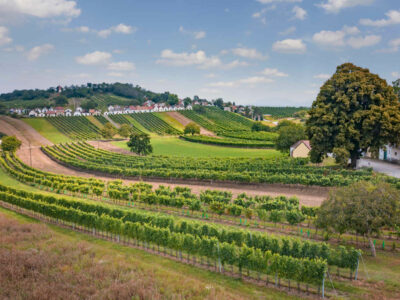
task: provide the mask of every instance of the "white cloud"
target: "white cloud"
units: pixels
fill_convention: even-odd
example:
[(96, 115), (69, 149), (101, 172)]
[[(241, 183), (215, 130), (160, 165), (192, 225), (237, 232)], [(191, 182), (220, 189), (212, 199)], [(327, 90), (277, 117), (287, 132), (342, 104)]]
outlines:
[(215, 78), (216, 76), (216, 74), (212, 73), (208, 73), (210, 74), (206, 74), (205, 77), (208, 78)]
[(337, 13), (341, 10), (345, 8), (347, 8), (364, 5), (368, 5), (372, 4), (375, 0), (328, 0), (324, 2), (317, 5), (319, 6), (329, 13)]
[(106, 75), (108, 75), (114, 77), (122, 77), (125, 75), (123, 73), (119, 72), (111, 72)]
[(214, 56), (208, 57), (204, 51), (200, 50), (196, 52), (190, 53), (184, 52), (180, 53), (176, 53), (169, 49), (166, 49), (161, 52), (161, 57), (155, 63), (172, 66), (197, 66), (200, 68), (204, 68), (217, 67), (222, 65), (222, 63), (218, 57)]
[(8, 15), (11, 14), (18, 14), (32, 16), (40, 18), (67, 17), (67, 18), (78, 17), (82, 11), (77, 7), (76, 1), (60, 0), (0, 0), (0, 14)]
[(50, 52), (54, 49), (54, 46), (50, 44), (42, 44), (44, 45), (37, 46), (28, 51), (27, 56), (28, 60), (32, 61), (36, 60), (41, 56)]
[(189, 52), (176, 53), (169, 49), (164, 49), (161, 53), (160, 58), (155, 62), (158, 64), (181, 67), (188, 66), (195, 66), (201, 69), (215, 68), (226, 69), (231, 69), (237, 67), (243, 66), (247, 66), (248, 64), (239, 60), (235, 60), (231, 62), (226, 64), (222, 63), (222, 62), (218, 56), (207, 56), (205, 52), (201, 50), (195, 52), (187, 53)]
[(113, 27), (114, 32), (119, 33), (127, 34), (131, 34), (133, 32), (137, 30), (137, 29), (132, 27), (132, 26), (127, 25), (120, 23), (122, 24), (116, 25), (118, 26)]
[(318, 74), (312, 77), (316, 79), (321, 79), (326, 80), (330, 78), (331, 76), (328, 74)]
[(341, 30), (337, 31), (327, 31), (323, 30), (313, 35), (313, 41), (318, 44), (324, 46), (332, 46), (336, 47), (345, 45), (344, 36), (345, 38), (346, 33)]
[(392, 77), (396, 78), (400, 78), (400, 72), (394, 71), (396, 72), (392, 72), (391, 75)]
[(121, 61), (119, 62), (113, 62), (108, 65), (108, 69), (114, 71), (131, 71), (135, 69), (135, 64), (127, 61)]
[(292, 11), (294, 14), (294, 18), (296, 19), (303, 20), (305, 19), (307, 15), (307, 11), (302, 8), (298, 6), (295, 6), (292, 10)]
[(184, 33), (182, 34), (187, 34), (191, 36), (195, 39), (202, 39), (206, 37), (206, 32), (204, 31), (190, 31), (183, 28), (185, 27), (181, 26), (179, 28), (179, 32)]
[(335, 31), (326, 31), (324, 30), (314, 34), (313, 37), (313, 41), (318, 44), (322, 46), (329, 47), (340, 47), (349, 46), (353, 48), (358, 49), (364, 47), (372, 46), (380, 42), (381, 37), (376, 35), (357, 36), (360, 32), (357, 27), (352, 27), (344, 26), (341, 30)]
[(305, 44), (303, 43), (302, 39), (286, 39), (284, 40), (275, 42), (273, 45), (272, 49), (277, 52), (286, 53), (291, 53), (298, 54), (305, 53), (307, 48)]
[(80, 64), (89, 65), (98, 65), (107, 63), (112, 56), (111, 54), (107, 52), (95, 51), (94, 52), (88, 53), (85, 55), (84, 56), (76, 57), (76, 61)]
[(262, 4), (269, 4), (275, 2), (289, 2), (291, 3), (302, 2), (302, 0), (258, 0), (256, 1)]
[(253, 86), (262, 83), (270, 83), (274, 82), (274, 80), (270, 78), (263, 76), (250, 76), (252, 77), (243, 78), (238, 80), (232, 81), (220, 81), (212, 83), (209, 84), (210, 87), (218, 87), (222, 88), (231, 87), (237, 87), (241, 85), (249, 85)]
[(388, 46), (389, 44), (389, 48), (381, 49), (376, 51), (376, 52), (381, 53), (393, 53), (398, 51), (400, 47), (400, 38), (396, 38), (389, 41)]
[(256, 12), (252, 14), (252, 18), (258, 19), (264, 24), (266, 24), (266, 19), (265, 14), (269, 11), (275, 10), (276, 9), (276, 5), (271, 5), (271, 6), (263, 8), (259, 11)]
[(103, 37), (101, 38), (106, 38), (113, 33), (128, 34), (134, 33), (138, 30), (136, 29), (138, 28), (134, 27), (120, 23), (119, 25), (113, 26), (107, 29), (104, 29), (97, 32), (98, 36)]
[(382, 27), (391, 25), (400, 24), (400, 10), (391, 10), (384, 14), (388, 17), (385, 19), (376, 20), (366, 19), (362, 19), (360, 20), (360, 24), (367, 26), (369, 26)]
[(294, 33), (296, 31), (296, 27), (294, 26), (292, 26), (287, 29), (281, 32), (278, 33), (281, 35), (288, 35)]
[(76, 30), (77, 31), (82, 33), (86, 33), (90, 32), (90, 28), (86, 26), (79, 26), (81, 27), (77, 27)]
[(359, 49), (359, 48), (372, 46), (378, 44), (381, 40), (381, 36), (375, 35), (368, 35), (364, 37), (353, 37), (349, 38), (347, 42), (352, 48)]
[(8, 28), (4, 27), (5, 26), (0, 26), (0, 46), (7, 44), (11, 42), (12, 42), (12, 40), (8, 35), (9, 31)]
[(10, 52), (24, 52), (25, 50), (25, 48), (24, 47), (20, 45), (16, 45), (16, 46), (4, 48), (3, 51)]
[(235, 48), (231, 50), (233, 54), (242, 57), (252, 59), (258, 59), (262, 60), (268, 58), (266, 57), (268, 56), (264, 55), (256, 49), (252, 48), (238, 47), (240, 48)]
[(266, 76), (279, 77), (286, 77), (289, 75), (283, 72), (278, 71), (278, 69), (274, 68), (265, 68), (261, 73)]

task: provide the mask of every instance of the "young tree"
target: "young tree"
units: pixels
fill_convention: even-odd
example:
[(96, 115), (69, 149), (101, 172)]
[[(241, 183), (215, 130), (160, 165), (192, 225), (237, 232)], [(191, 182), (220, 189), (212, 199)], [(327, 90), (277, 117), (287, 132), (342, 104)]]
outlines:
[(147, 134), (142, 133), (140, 134), (135, 133), (131, 134), (130, 139), (127, 143), (127, 144), (131, 151), (136, 153), (140, 155), (145, 155), (149, 154), (153, 152), (153, 148), (151, 144), (150, 143), (150, 136)]
[(129, 134), (130, 136), (132, 130), (130, 125), (126, 124), (122, 124), (118, 131), (119, 135), (125, 138), (129, 137)]
[(196, 124), (192, 122), (186, 125), (184, 130), (184, 134), (192, 134), (192, 135), (196, 134), (200, 134), (200, 127)]
[(393, 227), (400, 222), (400, 217), (399, 213), (400, 205), (400, 194), (398, 190), (388, 183), (383, 182), (379, 182), (375, 184), (370, 182), (357, 182), (350, 186), (336, 189), (331, 192), (327, 200), (324, 201), (317, 213), (317, 222), (327, 229), (331, 228), (337, 232), (342, 233), (349, 231), (354, 231), (368, 238), (370, 244), (372, 256), (376, 256), (375, 248), (372, 239), (373, 234), (379, 234), (383, 227)]
[(346, 63), (337, 67), (336, 73), (321, 87), (320, 91), (309, 112), (310, 116), (306, 123), (307, 133), (311, 143), (311, 161), (316, 162), (321, 162), (328, 152), (338, 156), (339, 161), (347, 163), (347, 159), (351, 159), (351, 167), (355, 167), (360, 155), (368, 150), (376, 151), (381, 147), (389, 143), (395, 144), (400, 142), (400, 137), (398, 133), (400, 129), (400, 104), (391, 86), (377, 75), (370, 73), (368, 69), (363, 69), (350, 63)]
[(106, 123), (104, 127), (101, 130), (101, 134), (103, 138), (110, 139), (116, 134), (116, 130), (114, 126), (110, 123)]
[(289, 150), (292, 145), (298, 141), (306, 138), (305, 129), (303, 125), (294, 123), (292, 124), (287, 126), (281, 127), (278, 131), (278, 136), (275, 144), (277, 149), (284, 152)]
[(4, 136), (2, 139), (1, 147), (3, 151), (5, 151), (14, 152), (20, 148), (21, 144), (22, 144), (20, 140), (19, 140), (14, 136)]
[(183, 99), (184, 106), (185, 108), (192, 103), (192, 100), (188, 97), (187, 97)]

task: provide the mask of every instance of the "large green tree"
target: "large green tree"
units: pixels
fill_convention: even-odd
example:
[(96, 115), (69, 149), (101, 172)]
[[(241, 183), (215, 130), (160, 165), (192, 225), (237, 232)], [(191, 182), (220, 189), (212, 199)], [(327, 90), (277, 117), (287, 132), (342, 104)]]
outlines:
[(101, 134), (103, 138), (109, 139), (113, 138), (117, 131), (115, 127), (109, 122), (105, 124), (105, 125), (101, 130)]
[(191, 122), (185, 126), (184, 130), (184, 134), (192, 134), (192, 135), (196, 134), (200, 134), (200, 127), (195, 123)]
[(150, 136), (147, 134), (142, 133), (140, 134), (135, 133), (131, 134), (130, 139), (127, 143), (127, 144), (131, 151), (140, 155), (145, 155), (149, 154), (153, 152), (153, 148), (151, 144), (150, 143)]
[(327, 153), (333, 153), (338, 162), (345, 164), (351, 159), (351, 166), (355, 167), (357, 159), (359, 159), (362, 153), (368, 150), (375, 151), (386, 144), (391, 143), (395, 144), (400, 142), (400, 104), (391, 86), (377, 75), (370, 73), (368, 69), (360, 68), (348, 62), (337, 67), (335, 74), (321, 87), (320, 91), (309, 112), (309, 118), (306, 123), (307, 133), (311, 143), (311, 161), (316, 162), (321, 162)]
[(372, 240), (373, 233), (379, 235), (381, 231), (384, 227), (392, 228), (400, 222), (400, 194), (398, 190), (388, 183), (383, 182), (379, 182), (375, 184), (370, 182), (357, 182), (350, 186), (336, 189), (331, 192), (327, 200), (324, 201), (318, 210), (316, 222), (318, 226), (328, 230), (332, 230), (341, 234), (352, 231), (364, 236), (369, 240), (372, 256), (376, 255), (374, 244)]

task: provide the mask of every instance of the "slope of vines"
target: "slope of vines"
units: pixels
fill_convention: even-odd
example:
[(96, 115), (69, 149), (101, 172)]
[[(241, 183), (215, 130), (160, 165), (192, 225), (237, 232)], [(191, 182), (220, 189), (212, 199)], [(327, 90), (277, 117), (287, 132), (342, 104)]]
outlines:
[(100, 136), (100, 129), (91, 122), (84, 116), (73, 116), (69, 117), (61, 116), (56, 117), (51, 117), (45, 118), (60, 131), (72, 139), (79, 140), (84, 140), (95, 139)]

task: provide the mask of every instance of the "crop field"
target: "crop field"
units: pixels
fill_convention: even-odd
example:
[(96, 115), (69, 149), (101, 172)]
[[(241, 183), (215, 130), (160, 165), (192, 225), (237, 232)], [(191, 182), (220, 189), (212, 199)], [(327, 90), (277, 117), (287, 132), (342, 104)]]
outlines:
[(86, 117), (82, 116), (70, 117), (65, 117), (62, 116), (58, 117), (49, 117), (45, 119), (49, 122), (61, 132), (70, 138), (75, 140), (80, 140), (97, 139), (100, 135), (100, 129), (90, 122)]
[(253, 140), (241, 138), (229, 138), (225, 137), (223, 138), (219, 138), (201, 135), (187, 135), (180, 137), (187, 141), (206, 144), (225, 146), (239, 147), (248, 148), (273, 148), (275, 144), (273, 141), (261, 140)]
[(354, 171), (331, 167), (319, 167), (308, 165), (308, 159), (294, 159), (285, 157), (275, 158), (201, 158), (194, 160), (188, 157), (164, 157), (160, 156), (142, 157), (119, 154), (95, 148), (83, 142), (60, 145), (41, 147), (48, 155), (66, 164), (80, 169), (131, 177), (143, 176), (148, 177), (225, 181), (231, 182), (276, 183), (327, 186), (344, 186), (357, 181), (363, 180), (370, 181), (379, 177), (399, 187), (399, 179), (376, 174), (367, 169)]
[[(325, 282), (324, 291), (326, 297), (340, 296), (360, 299), (371, 292), (390, 298), (396, 298), (399, 275), (393, 266), (399, 258), (389, 251), (381, 252), (379, 261), (363, 254), (363, 267), (358, 268), (359, 250), (296, 237), (290, 237), (220, 224), (218, 217), (195, 221), (188, 219), (185, 213), (180, 216), (162, 208), (168, 206), (180, 208), (179, 198), (185, 206), (198, 202), (209, 209), (217, 204), (230, 203), (239, 207), (250, 199), (241, 198), (231, 199), (229, 193), (220, 193), (210, 190), (197, 197), (184, 188), (169, 189), (164, 187), (153, 190), (149, 185), (141, 183), (124, 187), (120, 181), (104, 182), (100, 180), (58, 175), (33, 169), (20, 162), (18, 158), (11, 155), (1, 160), (0, 204), (4, 207), (61, 227), (51, 239), (63, 239), (69, 241), (80, 240), (89, 243), (96, 255), (91, 255), (96, 260), (107, 252), (107, 256), (118, 253), (135, 253), (134, 258), (126, 261), (130, 255), (123, 255), (118, 262), (129, 266), (133, 259), (139, 259), (145, 271), (146, 265), (161, 264), (163, 272), (181, 270), (188, 273), (184, 280), (196, 280), (201, 287), (202, 281), (215, 280), (214, 285), (222, 285), (218, 295), (231, 298), (232, 289), (247, 298), (258, 297), (265, 294), (264, 298), (272, 297), (287, 298), (321, 294), (325, 276), (329, 276), (330, 283)], [(255, 201), (271, 212), (278, 207), (291, 210), (296, 209), (295, 201), (282, 198), (276, 199), (263, 198)], [(7, 216), (30, 224), (31, 220), (3, 210)], [(157, 207), (157, 213), (152, 212), (149, 207)], [(353, 281), (357, 269), (358, 281)], [(289, 290), (293, 296), (283, 296)], [(151, 278), (149, 285), (158, 278)], [(107, 263), (109, 273), (112, 267)], [(103, 238), (108, 242), (98, 242)], [(42, 244), (52, 244), (48, 240)], [(69, 230), (76, 230), (72, 235)], [(100, 188), (101, 194), (95, 191)], [(192, 289), (192, 293), (199, 293)]]
[[(245, 158), (258, 157), (266, 158), (275, 157), (281, 157), (282, 153), (272, 149), (248, 149), (228, 147), (223, 147), (215, 145), (209, 145), (191, 142), (175, 137), (151, 137), (151, 143), (153, 147), (153, 155), (179, 156), (190, 157), (195, 157), (199, 158), (203, 157), (221, 157), (219, 158), (227, 157), (241, 157)], [(125, 141), (117, 141), (112, 143), (121, 148), (129, 150)]]
[(139, 123), (150, 132), (156, 133), (159, 135), (166, 135), (164, 134), (175, 135), (180, 133), (182, 132), (173, 127), (169, 124), (156, 115), (156, 113), (135, 113), (129, 115), (130, 117)]
[(50, 141), (56, 144), (59, 143), (64, 143), (69, 142), (72, 140), (70, 138), (62, 133), (46, 119), (44, 118), (24, 118), (23, 121), (28, 124), (41, 134), (44, 137)]

